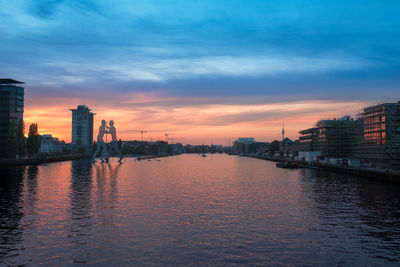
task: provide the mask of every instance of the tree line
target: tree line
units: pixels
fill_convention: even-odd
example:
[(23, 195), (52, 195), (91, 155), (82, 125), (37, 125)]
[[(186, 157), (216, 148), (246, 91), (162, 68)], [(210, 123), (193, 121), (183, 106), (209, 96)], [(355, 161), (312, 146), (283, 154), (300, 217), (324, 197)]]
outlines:
[(10, 122), (8, 130), (8, 136), (6, 146), (6, 153), (7, 157), (11, 158), (15, 158), (35, 155), (39, 152), (40, 146), (40, 136), (38, 132), (38, 124), (34, 123), (30, 124), (29, 129), (28, 138), (25, 137), (25, 124), (23, 120), (20, 120), (18, 123), (14, 122)]

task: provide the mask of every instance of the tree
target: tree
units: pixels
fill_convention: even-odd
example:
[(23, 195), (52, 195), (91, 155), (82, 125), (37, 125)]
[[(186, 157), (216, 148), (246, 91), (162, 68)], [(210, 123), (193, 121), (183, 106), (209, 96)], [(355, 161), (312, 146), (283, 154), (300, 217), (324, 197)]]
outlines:
[(13, 121), (9, 123), (7, 139), (6, 148), (6, 155), (11, 158), (15, 158), (15, 157), (17, 153), (16, 131), (16, 123)]
[(26, 154), (26, 139), (24, 135), (25, 133), (25, 125), (23, 120), (20, 120), (17, 126), (16, 139), (17, 150), (17, 154), (20, 156), (25, 156)]
[(26, 146), (24, 134), (24, 124), (23, 120), (19, 120), (18, 125), (14, 120), (9, 123), (7, 139), (6, 148), (6, 155), (11, 158), (15, 158), (17, 155), (20, 156), (25, 156), (26, 152)]
[(94, 140), (93, 145), (92, 153), (96, 153), (95, 152), (97, 149), (97, 142), (95, 141)]
[(122, 141), (120, 138), (118, 141), (118, 147), (121, 152), (122, 146)]
[(40, 140), (38, 132), (38, 127), (37, 123), (32, 123), (29, 128), (28, 138), (27, 143), (27, 151), (29, 155), (33, 155), (37, 153), (38, 153), (40, 146)]
[(273, 140), (275, 141), (272, 141), (269, 147), (270, 152), (273, 156), (275, 153), (275, 152), (279, 151), (279, 143), (281, 143), (277, 140)]

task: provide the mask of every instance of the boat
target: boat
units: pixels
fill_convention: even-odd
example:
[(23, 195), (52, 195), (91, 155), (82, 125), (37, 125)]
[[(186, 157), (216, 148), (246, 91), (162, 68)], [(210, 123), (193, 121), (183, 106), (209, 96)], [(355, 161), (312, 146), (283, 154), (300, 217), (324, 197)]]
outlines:
[(295, 169), (299, 168), (299, 165), (295, 163), (287, 162), (278, 162), (277, 164), (276, 162), (276, 167), (281, 168), (291, 169)]

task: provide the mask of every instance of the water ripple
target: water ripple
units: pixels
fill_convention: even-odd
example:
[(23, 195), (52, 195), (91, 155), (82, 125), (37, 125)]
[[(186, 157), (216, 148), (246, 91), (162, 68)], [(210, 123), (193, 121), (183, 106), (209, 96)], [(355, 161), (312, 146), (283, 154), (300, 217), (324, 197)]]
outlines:
[(277, 169), (273, 163), (250, 158), (222, 155), (214, 155), (203, 158), (197, 155), (183, 155), (163, 159), (159, 162), (139, 162), (127, 158), (122, 165), (113, 160), (108, 164), (92, 164), (86, 160), (49, 164), (45, 166), (6, 168), (0, 169), (0, 265), (23, 265), (68, 266), (73, 264), (104, 265), (115, 265), (186, 266), (190, 265), (235, 266), (263, 265), (274, 266), (398, 266), (400, 262), (400, 188), (354, 177), (311, 170), (289, 170)]

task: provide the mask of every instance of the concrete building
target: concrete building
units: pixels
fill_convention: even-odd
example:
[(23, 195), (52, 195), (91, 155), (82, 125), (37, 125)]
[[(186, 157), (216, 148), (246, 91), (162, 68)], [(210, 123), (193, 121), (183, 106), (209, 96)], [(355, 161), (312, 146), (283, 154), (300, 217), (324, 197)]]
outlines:
[(361, 121), (352, 119), (348, 116), (345, 116), (340, 119), (326, 120), (321, 120), (316, 123), (315, 127), (303, 130), (298, 133), (300, 133), (299, 142), (300, 142), (299, 149), (301, 151), (320, 151), (322, 157), (330, 157), (335, 158), (350, 157), (354, 158), (356, 149), (357, 138), (360, 138), (360, 129)]
[(389, 168), (400, 169), (400, 100), (396, 103), (385, 103), (364, 108), (359, 114), (359, 120), (362, 121), (362, 137), (360, 140), (358, 152), (362, 163), (372, 165), (370, 166), (382, 167), (384, 166)]
[(61, 153), (62, 151), (62, 145), (58, 138), (53, 138), (52, 135), (43, 135), (41, 136), (40, 151), (42, 153), (49, 153), (47, 154)]
[(249, 145), (255, 142), (254, 138), (239, 138), (233, 142), (232, 151), (232, 153), (240, 153), (238, 154), (245, 153), (249, 153)]
[(183, 147), (181, 143), (177, 143), (169, 145), (171, 146), (171, 153), (174, 155), (178, 155), (183, 153), (184, 152)]
[(155, 144), (157, 148), (157, 155), (162, 156), (167, 155), (168, 153), (168, 143), (164, 141), (156, 141)]
[(93, 125), (94, 117), (95, 113), (92, 113), (90, 109), (84, 105), (78, 105), (76, 109), (70, 109), (72, 112), (72, 144), (74, 151), (79, 152), (91, 153), (93, 144)]
[(24, 104), (24, 89), (21, 85), (25, 83), (11, 79), (0, 79), (0, 157), (5, 156), (5, 149), (8, 138), (10, 124), (13, 123), (18, 124), (20, 120), (23, 120)]

